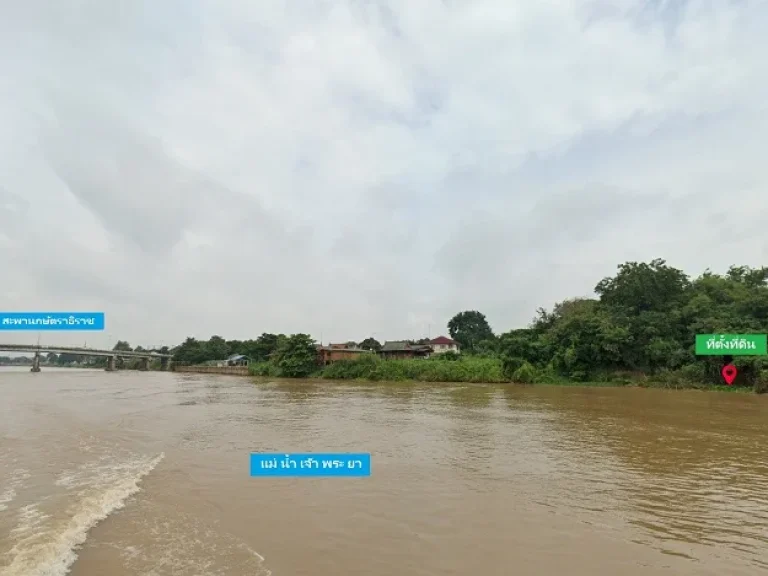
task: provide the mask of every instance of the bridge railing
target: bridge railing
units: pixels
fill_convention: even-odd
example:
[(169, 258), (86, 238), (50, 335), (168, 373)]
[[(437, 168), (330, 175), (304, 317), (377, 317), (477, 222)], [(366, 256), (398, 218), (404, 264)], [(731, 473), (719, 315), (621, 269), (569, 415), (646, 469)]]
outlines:
[(5, 344), (0, 344), (0, 351), (39, 353), (47, 353), (70, 354), (84, 356), (92, 355), (99, 356), (111, 356), (145, 358), (172, 358), (173, 354), (165, 354), (152, 351), (136, 351), (108, 350), (79, 347), (33, 345)]

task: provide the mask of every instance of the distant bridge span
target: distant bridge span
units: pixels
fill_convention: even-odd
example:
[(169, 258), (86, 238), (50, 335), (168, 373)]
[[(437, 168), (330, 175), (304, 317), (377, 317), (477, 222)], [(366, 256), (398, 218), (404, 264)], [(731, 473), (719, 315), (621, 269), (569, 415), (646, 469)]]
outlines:
[(82, 356), (100, 356), (108, 358), (106, 371), (116, 371), (116, 361), (118, 357), (125, 358), (138, 358), (144, 360), (141, 366), (145, 370), (149, 368), (149, 362), (153, 359), (161, 359), (161, 365), (164, 370), (170, 369), (172, 354), (163, 354), (151, 351), (134, 351), (106, 350), (82, 347), (48, 346), (40, 345), (0, 344), (0, 351), (34, 354), (32, 372), (40, 372), (40, 353), (68, 354)]

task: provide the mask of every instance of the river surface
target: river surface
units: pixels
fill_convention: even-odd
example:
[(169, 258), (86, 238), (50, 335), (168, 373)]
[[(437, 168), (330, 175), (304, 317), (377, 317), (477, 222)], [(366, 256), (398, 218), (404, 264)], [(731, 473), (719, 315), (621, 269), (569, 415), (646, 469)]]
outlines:
[[(7, 576), (161, 576), (168, 575), (303, 576), (508, 576), (749, 575), (768, 574), (768, 397), (728, 393), (593, 388), (307, 382), (253, 382), (245, 378), (207, 375), (45, 369), (36, 375), (26, 369), (0, 368), (0, 574)], [(249, 452), (371, 452), (373, 475), (367, 478), (285, 479), (249, 478)]]

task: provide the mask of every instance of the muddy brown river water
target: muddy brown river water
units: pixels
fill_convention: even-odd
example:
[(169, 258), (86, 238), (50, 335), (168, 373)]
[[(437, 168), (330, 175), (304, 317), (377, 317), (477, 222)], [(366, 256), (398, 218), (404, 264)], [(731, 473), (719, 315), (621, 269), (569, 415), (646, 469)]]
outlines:
[[(163, 576), (167, 575), (304, 576), (516, 576), (747, 575), (768, 574), (768, 397), (730, 393), (594, 388), (308, 382), (252, 382), (245, 378), (206, 375), (45, 369), (38, 375), (16, 368), (0, 368), (0, 574), (7, 576)], [(311, 452), (371, 452), (373, 472), (371, 478), (250, 478), (248, 464), (249, 452)]]

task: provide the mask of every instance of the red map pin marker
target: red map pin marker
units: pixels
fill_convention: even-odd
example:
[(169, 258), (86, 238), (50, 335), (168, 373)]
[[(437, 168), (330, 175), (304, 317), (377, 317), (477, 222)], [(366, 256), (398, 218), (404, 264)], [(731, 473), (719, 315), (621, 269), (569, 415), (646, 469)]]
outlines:
[(727, 364), (722, 370), (721, 373), (723, 377), (727, 384), (727, 385), (731, 385), (734, 381), (738, 373), (736, 367), (731, 364)]

